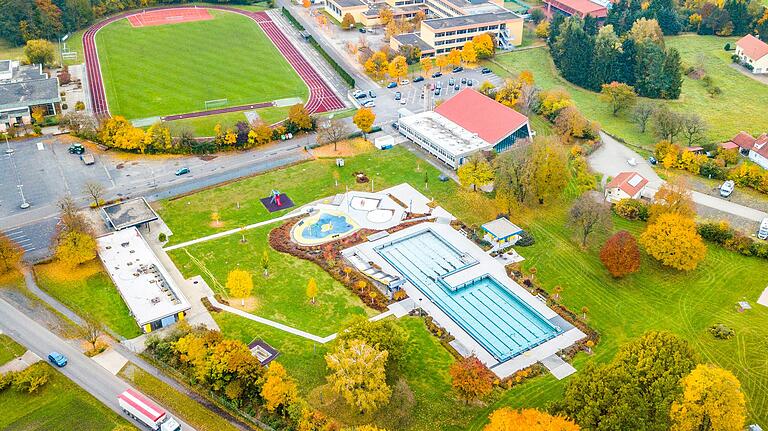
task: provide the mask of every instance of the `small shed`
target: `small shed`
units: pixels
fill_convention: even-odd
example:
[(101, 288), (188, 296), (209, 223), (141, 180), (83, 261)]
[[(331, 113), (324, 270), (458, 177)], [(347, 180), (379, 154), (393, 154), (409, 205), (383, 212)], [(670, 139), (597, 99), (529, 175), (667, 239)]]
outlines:
[(490, 222), (483, 224), (482, 227), (483, 231), (486, 232), (485, 237), (488, 241), (497, 246), (512, 245), (520, 239), (520, 235), (523, 233), (523, 229), (514, 224), (504, 217), (500, 217)]
[(249, 349), (253, 355), (257, 358), (262, 366), (267, 366), (268, 364), (279, 356), (279, 352), (274, 348), (261, 339), (256, 339), (248, 344)]

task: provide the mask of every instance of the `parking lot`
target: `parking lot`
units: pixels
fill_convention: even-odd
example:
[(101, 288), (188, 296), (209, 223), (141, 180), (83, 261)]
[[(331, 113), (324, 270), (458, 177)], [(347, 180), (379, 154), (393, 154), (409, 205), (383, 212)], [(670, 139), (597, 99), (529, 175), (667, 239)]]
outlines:
[[(414, 75), (409, 79), (409, 83), (392, 88), (381, 88), (374, 90), (375, 98), (368, 97), (356, 100), (361, 104), (373, 100), (376, 105), (373, 109), (377, 116), (377, 124), (394, 122), (398, 117), (399, 108), (405, 108), (412, 112), (417, 113), (433, 109), (438, 100), (444, 100), (448, 99), (463, 89), (469, 87), (478, 90), (483, 82), (487, 81), (496, 86), (503, 85), (503, 78), (493, 73), (482, 74), (480, 68), (477, 69), (468, 69), (455, 73), (448, 71), (444, 72), (441, 77), (433, 78), (429, 77), (420, 82), (413, 82), (413, 78), (420, 75)], [(432, 88), (441, 87), (440, 95), (436, 95)], [(401, 100), (396, 100), (396, 96), (399, 91)]]

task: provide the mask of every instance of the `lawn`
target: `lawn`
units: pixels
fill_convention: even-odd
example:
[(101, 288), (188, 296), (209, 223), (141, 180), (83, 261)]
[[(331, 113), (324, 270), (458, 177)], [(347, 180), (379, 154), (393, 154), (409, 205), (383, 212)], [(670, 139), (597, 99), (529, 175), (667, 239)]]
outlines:
[(57, 263), (37, 265), (35, 271), (39, 287), (84, 318), (92, 318), (105, 325), (116, 333), (130, 339), (142, 334), (134, 319), (129, 315), (129, 311), (109, 277), (104, 271), (99, 261), (94, 261), (83, 265), (75, 271), (61, 269)]
[[(281, 216), (286, 210), (270, 214), (258, 199), (269, 196), (271, 190), (276, 189), (288, 194), (297, 206), (339, 193), (343, 193), (346, 187), (360, 190), (381, 189), (405, 182), (409, 183), (429, 197), (433, 197), (466, 222), (475, 224), (482, 223), (497, 215), (479, 202), (477, 194), (457, 192), (456, 183), (438, 181), (439, 170), (413, 155), (405, 147), (397, 146), (391, 150), (383, 151), (378, 150), (345, 159), (345, 166), (341, 168), (336, 167), (334, 158), (313, 160), (224, 185), (172, 200), (167, 199), (155, 204), (156, 209), (173, 232), (169, 244), (175, 244), (204, 236)], [(357, 184), (353, 173), (364, 171), (373, 183)], [(211, 227), (211, 214), (218, 213), (221, 223), (219, 227)], [(339, 172), (338, 187), (334, 183), (333, 171)], [(425, 174), (429, 181), (425, 187)]]
[(22, 393), (10, 388), (0, 393), (0, 429), (9, 431), (56, 430), (110, 431), (119, 425), (128, 426), (128, 429), (135, 429), (128, 422), (108, 408), (56, 370), (43, 362), (33, 366), (45, 367), (49, 369), (50, 379), (46, 385), (35, 394)]
[[(233, 112), (202, 117), (170, 121), (166, 123), (175, 137), (185, 130), (190, 130), (196, 136), (213, 136), (216, 124), (221, 124), (223, 130), (234, 129), (236, 124), (241, 121), (247, 122), (247, 118), (243, 112)], [(255, 110), (258, 114), (261, 120), (268, 124), (273, 124), (281, 121), (287, 118), (288, 111), (291, 107), (267, 107)]]
[(16, 342), (8, 336), (4, 334), (0, 334), (0, 366), (15, 358), (22, 355), (27, 349)]
[[(737, 39), (712, 36), (684, 35), (665, 38), (667, 46), (676, 48), (680, 51), (684, 66), (695, 65), (700, 54), (706, 61), (708, 74), (712, 77), (714, 84), (723, 90), (722, 95), (713, 98), (708, 95), (702, 82), (685, 77), (680, 99), (673, 101), (658, 101), (677, 111), (698, 113), (710, 124), (708, 136), (714, 143), (729, 139), (742, 130), (758, 134), (768, 130), (768, 119), (758, 101), (768, 98), (768, 86), (745, 76), (731, 68), (730, 53), (723, 50), (725, 43), (732, 43)], [(588, 118), (598, 121), (604, 130), (630, 143), (649, 146), (657, 142), (651, 131), (640, 133), (636, 125), (629, 121), (629, 115), (612, 116), (606, 104), (600, 101), (596, 93), (574, 86), (560, 77), (551, 60), (548, 49), (539, 48), (500, 54), (490, 67), (501, 76), (519, 73), (524, 70), (532, 71), (537, 85), (544, 89), (563, 87), (570, 92), (577, 106)]]
[(194, 428), (201, 431), (234, 431), (239, 430), (222, 417), (185, 395), (178, 392), (173, 388), (140, 368), (129, 362), (120, 371), (118, 375), (140, 391), (153, 399)]
[[(170, 256), (186, 278), (200, 274), (212, 288), (226, 297), (228, 293), (224, 287), (228, 272), (234, 269), (246, 269), (254, 275), (253, 299), (247, 304), (255, 307), (248, 310), (256, 315), (286, 324), (322, 337), (329, 335), (337, 331), (341, 323), (353, 315), (374, 316), (377, 312), (366, 307), (358, 297), (316, 265), (308, 261), (275, 251), (268, 246), (267, 235), (276, 225), (268, 225), (245, 232), (246, 243), (242, 243), (239, 234), (171, 251)], [(312, 276), (317, 282), (319, 293), (313, 306), (306, 295), (307, 282)], [(264, 249), (269, 252), (270, 272), (269, 277), (264, 277), (260, 264)]]
[(133, 28), (127, 20), (119, 20), (103, 28), (96, 37), (106, 91), (111, 113), (134, 119), (204, 110), (204, 101), (226, 98), (231, 106), (294, 97), (307, 98), (308, 90), (296, 73), (254, 21), (247, 17), (224, 11), (210, 11), (215, 18), (211, 20), (137, 28)]

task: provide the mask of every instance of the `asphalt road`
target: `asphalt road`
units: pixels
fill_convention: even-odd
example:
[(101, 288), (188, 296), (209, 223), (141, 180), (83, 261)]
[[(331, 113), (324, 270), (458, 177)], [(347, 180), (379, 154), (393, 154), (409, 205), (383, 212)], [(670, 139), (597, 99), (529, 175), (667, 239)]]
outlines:
[[(46, 136), (39, 138), (10, 142), (14, 152), (10, 155), (0, 151), (0, 229), (19, 243), (27, 251), (26, 260), (35, 261), (47, 257), (50, 240), (58, 222), (56, 202), (66, 195), (72, 196), (79, 204), (86, 206), (90, 201), (84, 192), (85, 183), (98, 182), (105, 188), (104, 200), (146, 195), (150, 200), (161, 199), (300, 161), (308, 157), (302, 148), (313, 140), (312, 136), (276, 143), (252, 151), (227, 153), (208, 158), (193, 156), (163, 157), (133, 157), (111, 152), (93, 152), (97, 163), (89, 166), (83, 165), (78, 156), (67, 153), (68, 144), (60, 138)], [(175, 172), (181, 167), (188, 167), (191, 171), (188, 175), (176, 176)], [(24, 200), (31, 205), (26, 209), (19, 208)], [(25, 194), (22, 202), (18, 185)]]

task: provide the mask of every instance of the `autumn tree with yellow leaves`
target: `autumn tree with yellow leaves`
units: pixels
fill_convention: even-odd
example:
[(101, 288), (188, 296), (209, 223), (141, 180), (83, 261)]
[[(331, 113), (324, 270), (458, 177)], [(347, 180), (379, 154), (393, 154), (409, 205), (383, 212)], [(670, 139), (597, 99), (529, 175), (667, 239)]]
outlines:
[(640, 237), (640, 241), (647, 253), (666, 266), (684, 271), (690, 271), (696, 269), (698, 265), (706, 256), (707, 248), (701, 237), (697, 231), (695, 221), (691, 218), (675, 213), (666, 213), (659, 216), (654, 222), (650, 223)]
[(487, 59), (493, 57), (495, 52), (495, 48), (494, 44), (493, 39), (487, 32), (483, 34), (474, 36), (472, 40), (479, 59)]
[(130, 151), (134, 151), (138, 150), (143, 152), (145, 148), (144, 139), (144, 132), (142, 129), (135, 127), (127, 120), (121, 116), (116, 116), (110, 118), (104, 122), (98, 134), (98, 138), (101, 143), (107, 146)]
[(368, 108), (361, 108), (354, 114), (353, 118), (353, 122), (364, 134), (369, 132), (372, 127), (376, 117), (372, 110)]
[(433, 62), (431, 57), (425, 57), (420, 60), (420, 66), (422, 70), (424, 75), (428, 75), (432, 69), (434, 67)]
[(394, 58), (389, 64), (388, 68), (388, 72), (390, 77), (395, 80), (399, 83), (401, 79), (407, 76), (408, 70), (408, 65), (405, 57), (400, 55)]
[(465, 64), (473, 64), (477, 62), (477, 52), (474, 45), (473, 41), (467, 41), (463, 46), (461, 50), (461, 57)]
[(334, 351), (325, 356), (326, 363), (330, 372), (326, 379), (335, 392), (342, 396), (349, 406), (356, 408), (360, 413), (367, 413), (375, 411), (380, 407), (388, 402), (392, 392), (386, 381), (386, 373), (385, 366), (389, 352), (381, 351), (361, 340), (352, 340), (339, 343)]
[(271, 412), (279, 410), (285, 414), (289, 405), (298, 397), (298, 389), (295, 380), (288, 375), (285, 369), (280, 363), (273, 361), (269, 365), (263, 377), (263, 384), (261, 394), (264, 400), (266, 409)]
[(452, 49), (447, 55), (448, 66), (449, 65), (455, 67), (460, 66), (461, 64), (462, 58), (461, 51), (458, 49)]
[(690, 374), (682, 379), (683, 394), (681, 398), (672, 404), (670, 415), (672, 422), (671, 431), (743, 431), (747, 413), (744, 394), (739, 381), (731, 372), (711, 364), (700, 364)]
[(237, 298), (241, 298), (241, 305), (244, 305), (244, 299), (249, 296), (250, 296), (253, 288), (253, 282), (251, 273), (245, 270), (236, 269), (229, 272), (227, 279), (226, 286), (231, 296)]
[(316, 297), (318, 293), (318, 286), (316, 281), (314, 277), (311, 277), (307, 283), (306, 294), (312, 304), (315, 304), (316, 300)]
[(14, 268), (18, 264), (23, 253), (23, 249), (18, 244), (0, 231), (0, 275), (4, 274)]
[(509, 431), (514, 430), (537, 431), (579, 431), (580, 427), (574, 422), (562, 416), (553, 416), (535, 409), (530, 409), (514, 410), (507, 407), (503, 407), (494, 411), (489, 417), (490, 421), (483, 429), (483, 431)]
[(383, 79), (385, 74), (388, 72), (389, 65), (386, 54), (380, 51), (377, 51), (371, 55), (371, 57), (367, 59), (364, 65), (365, 72), (369, 75), (378, 80)]

